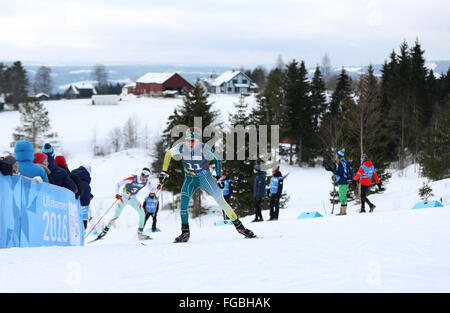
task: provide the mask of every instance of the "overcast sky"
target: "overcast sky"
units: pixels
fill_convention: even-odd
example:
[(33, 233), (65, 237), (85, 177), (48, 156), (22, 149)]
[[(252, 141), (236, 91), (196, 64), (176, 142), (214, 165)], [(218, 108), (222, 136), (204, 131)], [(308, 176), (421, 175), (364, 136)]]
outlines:
[(425, 51), (426, 60), (450, 60), (450, 1), (436, 0), (373, 0), (367, 1), (345, 0), (200, 0), (140, 1), (97, 0), (83, 1), (57, 0), (0, 0), (0, 60), (7, 61), (19, 60), (45, 64), (119, 64), (123, 63), (150, 64), (220, 65), (249, 67), (258, 65), (273, 66), (279, 54), (285, 62), (293, 59), (304, 60), (309, 67), (320, 63), (324, 54), (328, 53), (333, 66), (364, 65), (382, 63), (394, 48), (397, 52), (400, 44), (404, 39), (412, 46), (417, 36)]

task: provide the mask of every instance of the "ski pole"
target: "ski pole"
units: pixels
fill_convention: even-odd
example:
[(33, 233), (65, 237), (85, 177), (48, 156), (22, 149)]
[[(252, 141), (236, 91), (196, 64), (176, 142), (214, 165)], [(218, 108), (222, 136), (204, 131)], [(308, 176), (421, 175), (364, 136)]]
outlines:
[(111, 209), (116, 203), (118, 200), (116, 199), (106, 212), (101, 217), (88, 233), (89, 234), (85, 235), (85, 239), (86, 239), (99, 223), (103, 218)]

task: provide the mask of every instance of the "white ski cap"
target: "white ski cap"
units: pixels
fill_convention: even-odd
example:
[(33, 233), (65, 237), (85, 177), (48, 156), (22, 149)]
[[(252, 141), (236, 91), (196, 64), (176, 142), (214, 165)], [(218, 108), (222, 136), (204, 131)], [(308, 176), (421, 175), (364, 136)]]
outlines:
[(157, 192), (157, 188), (155, 186), (151, 185), (150, 185), (149, 189), (149, 193), (151, 193), (156, 194)]
[(90, 175), (91, 173), (91, 166), (89, 165), (82, 165), (82, 168), (83, 166), (86, 170), (86, 172), (87, 170)]

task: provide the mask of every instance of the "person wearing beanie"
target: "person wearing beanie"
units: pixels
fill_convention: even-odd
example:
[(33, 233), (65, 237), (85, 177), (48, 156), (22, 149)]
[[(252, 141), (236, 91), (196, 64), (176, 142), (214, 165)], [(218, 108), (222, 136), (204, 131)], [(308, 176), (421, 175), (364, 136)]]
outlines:
[(340, 211), (337, 215), (346, 215), (347, 207), (348, 202), (347, 197), (349, 182), (354, 175), (353, 169), (350, 164), (346, 161), (344, 156), (345, 154), (345, 149), (340, 149), (336, 154), (335, 158), (336, 162), (334, 167), (326, 167), (326, 170), (330, 171), (336, 176), (336, 180), (338, 184), (339, 190), (339, 199), (341, 204)]
[(360, 213), (365, 213), (365, 203), (367, 203), (370, 209), (369, 212), (373, 212), (375, 205), (368, 200), (367, 194), (372, 184), (372, 177), (374, 178), (376, 183), (378, 186), (379, 190), (381, 190), (381, 183), (378, 176), (374, 166), (372, 162), (365, 153), (361, 158), (362, 163), (357, 173), (353, 179), (360, 182), (361, 188), (361, 192), (360, 196), (361, 200), (361, 208)]
[(270, 216), (269, 221), (274, 221), (278, 220), (279, 214), (279, 204), (282, 193), (284, 179), (279, 169), (279, 165), (272, 169), (272, 176), (270, 180), (269, 194), (270, 198)]
[(55, 161), (58, 167), (62, 169), (68, 174), (71, 179), (76, 185), (78, 190), (76, 196), (79, 197), (83, 194), (84, 189), (84, 185), (80, 179), (77, 175), (71, 173), (68, 167), (65, 157), (61, 155), (59, 155), (55, 157)]
[(156, 195), (157, 191), (157, 187), (153, 186), (150, 186), (150, 189), (149, 194), (145, 199), (143, 205), (143, 207), (145, 211), (145, 215), (144, 228), (146, 223), (150, 216), (152, 216), (152, 225), (151, 229), (153, 233), (157, 231), (156, 222), (157, 224), (157, 214), (159, 210), (159, 200), (157, 196)]
[(5, 157), (4, 156), (3, 161), (4, 161), (12, 166), (12, 172), (15, 174), (20, 175), (19, 170), (19, 166), (17, 161), (16, 158), (13, 157), (15, 156), (9, 155)]
[(54, 157), (55, 155), (54, 150), (51, 144), (46, 143), (42, 149), (42, 153), (46, 154), (48, 158), (48, 167), (51, 173), (50, 175), (53, 180), (55, 185), (66, 188), (70, 190), (75, 194), (75, 198), (78, 199), (80, 195), (77, 186), (74, 182), (66, 172), (66, 171), (61, 168), (59, 168), (55, 161)]
[[(80, 204), (82, 207), (82, 212), (85, 229), (87, 228), (87, 224), (89, 219), (89, 211), (90, 203), (93, 197), (90, 184), (91, 182), (91, 178), (90, 174), (91, 170), (90, 166), (81, 166), (70, 173), (75, 182), (77, 179), (80, 183), (79, 194), (80, 192)], [(60, 159), (60, 163), (62, 163), (61, 158)]]
[(150, 170), (147, 168), (143, 168), (140, 175), (132, 175), (122, 180), (116, 184), (115, 195), (116, 201), (114, 207), (114, 215), (106, 225), (101, 233), (98, 235), (96, 240), (101, 239), (106, 235), (116, 221), (120, 216), (124, 208), (128, 206), (132, 207), (138, 214), (139, 218), (137, 236), (139, 240), (145, 240), (152, 239), (150, 236), (143, 234), (145, 219), (145, 210), (142, 206), (137, 197), (137, 195), (143, 188), (147, 188), (150, 193), (152, 189), (151, 182), (149, 178), (150, 174)]
[(51, 184), (54, 184), (51, 174), (51, 172), (48, 167), (48, 159), (47, 155), (40, 152), (38, 152), (34, 154), (35, 158), (32, 162), (40, 166), (44, 169), (48, 176), (50, 185)]
[(14, 149), (14, 156), (18, 163), (19, 169), (18, 169), (21, 175), (32, 179), (36, 177), (41, 177), (42, 181), (48, 183), (49, 181), (48, 176), (44, 169), (40, 166), (32, 162), (35, 158), (33, 145), (27, 140), (21, 140), (16, 142)]
[(264, 220), (262, 215), (261, 208), (262, 202), (266, 195), (265, 179), (265, 171), (261, 171), (261, 167), (258, 163), (254, 167), (254, 174), (256, 174), (254, 182), (253, 191), (254, 203), (255, 215), (255, 219), (251, 222), (260, 222)]
[(55, 157), (54, 149), (52, 145), (50, 143), (46, 143), (42, 149), (42, 153), (43, 153), (53, 158)]

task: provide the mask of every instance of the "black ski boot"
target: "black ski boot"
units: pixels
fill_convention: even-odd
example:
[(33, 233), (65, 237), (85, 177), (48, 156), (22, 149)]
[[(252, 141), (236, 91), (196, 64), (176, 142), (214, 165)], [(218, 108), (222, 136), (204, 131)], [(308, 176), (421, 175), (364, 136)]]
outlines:
[(189, 224), (182, 224), (181, 231), (182, 229), (182, 231), (181, 235), (175, 238), (174, 243), (186, 242), (189, 240), (190, 236)]
[(257, 236), (250, 230), (244, 227), (240, 220), (238, 219), (233, 222), (233, 223), (237, 231), (241, 234), (247, 238), (253, 238)]
[(105, 227), (102, 232), (98, 235), (96, 240), (100, 240), (101, 239), (105, 236), (106, 236), (106, 235), (109, 230), (109, 228)]
[(146, 240), (153, 239), (150, 236), (143, 234), (143, 228), (139, 228), (138, 231), (137, 235), (139, 240)]
[(370, 213), (374, 211), (373, 210), (377, 207), (376, 206), (372, 204), (370, 207), (369, 213), (370, 211)]

